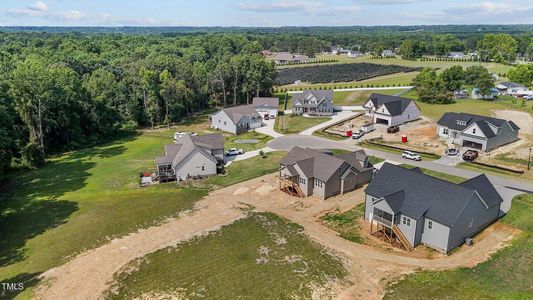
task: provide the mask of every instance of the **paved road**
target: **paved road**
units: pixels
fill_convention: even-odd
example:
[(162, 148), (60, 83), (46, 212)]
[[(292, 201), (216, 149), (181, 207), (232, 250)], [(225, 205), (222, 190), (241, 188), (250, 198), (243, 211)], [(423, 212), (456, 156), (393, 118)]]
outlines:
[[(298, 136), (286, 136), (274, 139), (267, 144), (270, 149), (287, 151), (291, 149), (295, 146), (299, 146), (304, 148), (321, 149), (343, 149), (352, 151), (364, 149), (367, 154), (373, 156), (392, 161), (403, 162), (416, 166), (436, 171), (466, 178), (471, 178), (479, 175), (482, 173), (474, 171), (441, 164), (430, 161), (406, 161), (398, 154), (391, 153), (377, 150), (364, 148), (354, 145), (352, 141), (348, 139), (343, 141), (336, 141), (314, 136), (296, 135)], [(533, 184), (532, 182), (515, 179), (494, 175), (487, 174), (488, 178), (496, 187), (505, 201), (502, 205), (502, 210), (505, 209), (504, 212), (510, 208), (510, 200), (516, 195), (523, 193), (533, 193)]]

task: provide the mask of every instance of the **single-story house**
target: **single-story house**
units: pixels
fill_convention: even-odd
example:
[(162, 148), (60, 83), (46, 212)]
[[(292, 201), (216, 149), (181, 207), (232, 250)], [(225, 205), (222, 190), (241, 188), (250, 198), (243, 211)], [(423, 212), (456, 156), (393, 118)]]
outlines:
[(381, 54), (382, 57), (395, 57), (395, 53), (391, 50), (383, 50)]
[(463, 113), (447, 112), (441, 117), (437, 123), (437, 135), (451, 143), (464, 147), (472, 148), (485, 151), (489, 151), (501, 146), (518, 140), (518, 134), (520, 129), (514, 122), (496, 118)]
[(211, 134), (199, 136), (192, 136), (186, 133), (174, 144), (165, 145), (165, 156), (156, 157), (156, 164), (160, 182), (177, 180), (179, 181), (198, 176), (217, 175), (217, 167), (223, 165), (224, 161), (224, 140), (222, 135), (218, 134)]
[(309, 61), (309, 57), (305, 55), (299, 54), (295, 54), (288, 52), (280, 52), (275, 55), (274, 60), (276, 64), (283, 64), (295, 62), (304, 62)]
[(273, 97), (255, 97), (254, 96), (252, 105), (253, 105), (258, 113), (263, 117), (267, 115), (270, 117), (271, 116), (277, 117), (279, 108), (279, 98)]
[(365, 220), (371, 222), (371, 234), (377, 225), (376, 233), (387, 235), (392, 240), (399, 241), (406, 249), (410, 250), (418, 245), (423, 244), (446, 254), (497, 220), (501, 204), (503, 200), (488, 178), (483, 174), (458, 184), (453, 183), (423, 174), (419, 168), (409, 169), (385, 163), (377, 173), (365, 191)]
[(280, 167), (280, 189), (301, 197), (305, 197), (315, 195), (323, 199), (354, 190), (358, 187), (367, 183), (372, 179), (373, 171), (373, 167), (369, 162), (366, 153), (362, 150), (357, 151), (337, 156), (319, 151), (306, 148), (295, 147), (281, 160)]
[(480, 89), (478, 88), (474, 88), (472, 89), (471, 98), (473, 99), (492, 100), (493, 100), (496, 95), (498, 95), (499, 91), (496, 89), (491, 89), (491, 92), (488, 94), (484, 95), (482, 94)]
[(530, 92), (528, 88), (521, 84), (512, 82), (501, 82), (496, 85), (496, 87), (502, 95), (508, 95), (517, 96), (529, 94)]
[(448, 58), (457, 59), (461, 59), (465, 57), (465, 54), (462, 52), (451, 52), (450, 53), (449, 52), (447, 56)]
[(347, 54), (347, 57), (354, 58), (355, 58), (359, 57), (363, 55), (361, 52), (357, 51), (350, 50)]
[(306, 114), (320, 116), (329, 116), (333, 115), (334, 111), (333, 100), (333, 90), (305, 90), (301, 93), (293, 94), (292, 99), (292, 115), (301, 115)]
[(390, 126), (401, 125), (407, 122), (419, 119), (420, 117), (420, 109), (416, 103), (410, 99), (396, 96), (372, 93), (363, 107), (365, 108), (365, 117), (370, 118), (373, 123), (382, 123)]
[(455, 91), (454, 92), (454, 98), (457, 99), (468, 99), (468, 91), (466, 90), (457, 90)]
[(209, 121), (211, 125), (211, 128), (228, 132), (235, 134), (240, 134), (244, 132), (258, 128), (263, 126), (262, 118), (256, 110), (255, 105), (242, 105), (223, 109), (214, 114), (209, 116)]

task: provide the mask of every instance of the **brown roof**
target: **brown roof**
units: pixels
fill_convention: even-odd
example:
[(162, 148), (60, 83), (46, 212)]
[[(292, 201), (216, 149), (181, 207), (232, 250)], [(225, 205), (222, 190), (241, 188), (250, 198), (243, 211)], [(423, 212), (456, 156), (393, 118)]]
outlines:
[(279, 106), (279, 98), (271, 97), (254, 97), (253, 100), (253, 106), (255, 107), (266, 104), (267, 105), (274, 108), (278, 108)]
[(240, 105), (242, 106), (237, 106), (223, 109), (222, 111), (224, 111), (232, 121), (235, 124), (237, 124), (243, 116), (247, 116), (251, 118), (256, 117), (261, 118), (261, 117), (257, 112), (255, 109), (254, 105)]

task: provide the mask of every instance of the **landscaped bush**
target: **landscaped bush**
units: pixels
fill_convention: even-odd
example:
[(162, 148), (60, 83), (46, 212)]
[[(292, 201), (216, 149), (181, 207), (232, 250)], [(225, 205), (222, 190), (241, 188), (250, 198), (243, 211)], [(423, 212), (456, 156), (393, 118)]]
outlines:
[(383, 65), (367, 63), (352, 63), (350, 64), (324, 65), (284, 69), (279, 70), (276, 84), (279, 85), (291, 84), (298, 80), (303, 82), (316, 83), (346, 82), (357, 80), (363, 80), (379, 76), (403, 72), (410, 72), (419, 70), (421, 68), (415, 68), (403, 66), (391, 65)]

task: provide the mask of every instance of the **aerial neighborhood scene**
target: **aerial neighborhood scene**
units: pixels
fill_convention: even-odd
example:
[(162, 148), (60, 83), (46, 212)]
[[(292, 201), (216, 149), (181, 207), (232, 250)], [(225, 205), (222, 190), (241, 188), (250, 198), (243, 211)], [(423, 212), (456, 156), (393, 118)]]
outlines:
[(271, 1), (145, 1), (23, 0), (0, 2), (0, 299), (529, 299), (533, 297), (533, 4), (529, 0), (451, 1), (360, 1), (349, 0)]

